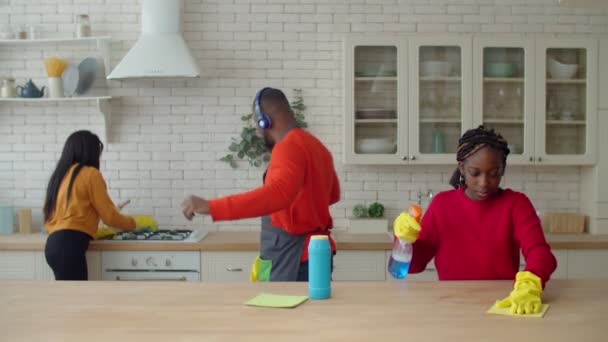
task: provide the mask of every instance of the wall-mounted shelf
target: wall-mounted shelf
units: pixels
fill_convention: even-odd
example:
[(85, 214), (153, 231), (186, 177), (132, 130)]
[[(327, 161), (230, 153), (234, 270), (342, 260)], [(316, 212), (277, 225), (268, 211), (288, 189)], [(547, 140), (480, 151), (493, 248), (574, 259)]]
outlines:
[(25, 47), (30, 46), (35, 46), (55, 44), (78, 44), (95, 42), (102, 56), (106, 70), (111, 70), (110, 59), (110, 49), (111, 37), (107, 36), (100, 36), (98, 37), (70, 38), (57, 38), (35, 39), (20, 39), (0, 40), (0, 46), (21, 46)]
[[(22, 39), (0, 40), (0, 49), (7, 47), (36, 47), (53, 44), (62, 45), (66, 45), (95, 43), (101, 57), (103, 59), (105, 70), (111, 70), (110, 59), (110, 51), (111, 37), (107, 36), (92, 36), (94, 37), (74, 38), (55, 38), (33, 39)], [(84, 96), (80, 97), (50, 98), (0, 98), (0, 103), (4, 102), (11, 103), (63, 102), (88, 101), (95, 101), (99, 112), (103, 114), (105, 126), (104, 129), (104, 139), (107, 143), (111, 121), (111, 115), (110, 96)]]
[(0, 102), (28, 103), (55, 102), (55, 103), (62, 102), (76, 102), (95, 101), (99, 112), (103, 114), (105, 126), (104, 131), (104, 141), (108, 141), (107, 139), (109, 135), (109, 130), (111, 123), (111, 119), (110, 100), (113, 98), (109, 96), (100, 96), (96, 97), (75, 97), (53, 98), (0, 98)]

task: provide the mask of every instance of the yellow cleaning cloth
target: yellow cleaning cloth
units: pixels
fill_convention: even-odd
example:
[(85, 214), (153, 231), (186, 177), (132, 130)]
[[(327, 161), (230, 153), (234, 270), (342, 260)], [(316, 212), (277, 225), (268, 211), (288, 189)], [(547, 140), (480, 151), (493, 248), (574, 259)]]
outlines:
[(309, 298), (306, 296), (297, 296), (279, 295), (262, 293), (246, 302), (245, 301), (245, 305), (254, 306), (264, 307), (281, 308), (293, 308), (298, 306), (307, 300)]
[(549, 308), (549, 304), (543, 304), (541, 305), (541, 309), (539, 313), (531, 314), (522, 314), (524, 315), (510, 313), (510, 307), (504, 308), (497, 308), (495, 303), (486, 313), (491, 314), (510, 316), (521, 317), (527, 318), (530, 317), (538, 318), (542, 318), (548, 309)]

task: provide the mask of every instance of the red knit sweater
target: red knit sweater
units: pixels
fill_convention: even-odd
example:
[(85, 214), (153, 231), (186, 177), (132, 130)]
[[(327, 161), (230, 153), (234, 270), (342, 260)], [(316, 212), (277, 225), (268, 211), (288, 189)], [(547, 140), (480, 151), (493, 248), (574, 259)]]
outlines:
[(433, 199), (422, 219), (420, 236), (414, 245), (412, 262), (410, 268), (411, 273), (422, 272), (433, 257), (440, 280), (512, 280), (518, 271), (520, 260), (520, 248), (526, 263), (525, 270), (533, 273), (541, 278), (544, 286), (557, 266), (557, 262), (545, 240), (540, 221), (531, 202), (524, 194), (507, 189), (492, 199), (481, 201), (470, 200), (462, 190), (453, 190), (440, 193)]
[[(307, 235), (307, 240), (303, 249), (301, 261), (308, 260), (307, 248), (309, 239), (312, 234), (319, 234), (320, 229), (328, 235), (333, 223), (328, 207), (340, 199), (340, 189), (331, 154), (317, 138), (300, 129), (292, 129), (274, 146), (263, 186), (248, 192), (225, 197), (210, 201), (210, 212), (214, 221), (248, 218), (269, 215), (273, 226), (278, 227), (293, 235)], [(335, 242), (330, 238), (331, 247), (335, 252)]]

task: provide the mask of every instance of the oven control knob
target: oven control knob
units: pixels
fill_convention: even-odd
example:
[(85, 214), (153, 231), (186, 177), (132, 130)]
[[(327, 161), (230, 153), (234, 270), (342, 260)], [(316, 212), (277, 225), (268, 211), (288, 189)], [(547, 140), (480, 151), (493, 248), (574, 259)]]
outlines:
[(134, 258), (131, 260), (131, 264), (134, 268), (135, 267), (138, 265), (137, 259), (135, 258)]
[(154, 257), (149, 257), (147, 258), (146, 259), (146, 265), (151, 266), (155, 266), (155, 267), (157, 266), (153, 258)]
[(172, 265), (172, 263), (170, 259), (166, 259), (165, 264), (166, 267), (171, 267)]

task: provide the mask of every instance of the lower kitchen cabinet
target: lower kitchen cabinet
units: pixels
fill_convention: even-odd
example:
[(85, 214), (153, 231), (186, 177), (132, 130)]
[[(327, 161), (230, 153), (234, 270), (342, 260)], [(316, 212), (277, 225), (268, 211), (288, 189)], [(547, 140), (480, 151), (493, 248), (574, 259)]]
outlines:
[[(243, 282), (248, 281), (252, 264), (259, 252), (235, 252), (227, 251), (217, 252), (201, 252), (201, 277), (202, 281), (216, 282)], [(386, 264), (384, 251), (339, 251), (334, 258), (334, 270), (332, 275), (333, 281), (384, 281)]]
[(36, 251), (0, 251), (0, 279), (9, 280), (32, 280), (36, 279)]
[[(0, 251), (0, 280), (54, 280), (54, 276), (52, 271), (48, 265), (45, 258), (44, 251)], [(87, 260), (89, 280), (97, 280), (101, 279), (100, 275), (101, 271), (100, 258), (100, 253), (97, 251), (89, 251), (87, 254)]]
[(201, 281), (206, 282), (248, 282), (252, 264), (258, 253), (257, 251), (221, 251), (207, 252), (203, 251), (201, 254)]
[(338, 250), (334, 258), (334, 268), (332, 278), (335, 281), (382, 281), (386, 280), (386, 256), (385, 251), (381, 250), (377, 251), (356, 251), (352, 250), (342, 251)]
[(568, 279), (601, 279), (599, 278), (608, 279), (608, 250), (598, 250), (567, 250), (567, 271)]

